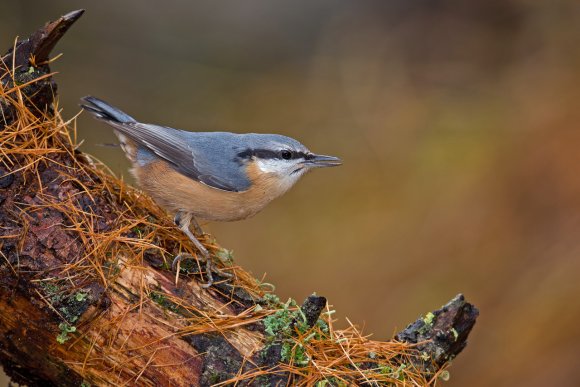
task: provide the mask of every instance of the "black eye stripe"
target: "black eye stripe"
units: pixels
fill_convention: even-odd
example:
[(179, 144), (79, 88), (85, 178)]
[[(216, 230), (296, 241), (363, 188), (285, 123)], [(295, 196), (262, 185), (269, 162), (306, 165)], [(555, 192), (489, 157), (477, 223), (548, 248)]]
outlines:
[[(238, 157), (244, 159), (249, 159), (253, 156), (262, 159), (284, 159), (281, 151), (275, 151), (267, 149), (247, 149), (237, 154)], [(298, 159), (303, 158), (307, 160), (312, 159), (314, 155), (300, 151), (291, 151), (291, 159)]]

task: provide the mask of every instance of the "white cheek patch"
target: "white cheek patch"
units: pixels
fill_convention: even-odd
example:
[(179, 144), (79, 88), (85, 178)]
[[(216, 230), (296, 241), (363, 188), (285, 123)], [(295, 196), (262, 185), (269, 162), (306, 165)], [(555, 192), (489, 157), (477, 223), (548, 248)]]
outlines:
[(258, 159), (256, 163), (261, 172), (266, 173), (282, 173), (286, 171), (289, 167), (288, 162), (284, 160), (274, 159)]
[(295, 173), (291, 173), (298, 167), (296, 165), (285, 160), (275, 159), (262, 159), (255, 162), (262, 173), (272, 173), (276, 175), (276, 185), (277, 195), (282, 194), (295, 184), (302, 175), (304, 170)]

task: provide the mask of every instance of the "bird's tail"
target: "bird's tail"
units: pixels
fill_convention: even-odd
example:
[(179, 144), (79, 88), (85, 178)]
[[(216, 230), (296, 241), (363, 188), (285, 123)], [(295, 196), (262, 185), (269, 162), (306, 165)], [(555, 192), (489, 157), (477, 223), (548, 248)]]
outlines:
[(115, 122), (122, 123), (136, 122), (136, 120), (127, 114), (120, 110), (110, 105), (106, 102), (95, 97), (89, 96), (81, 98), (81, 107), (87, 111), (91, 113), (97, 118), (106, 121), (111, 121)]

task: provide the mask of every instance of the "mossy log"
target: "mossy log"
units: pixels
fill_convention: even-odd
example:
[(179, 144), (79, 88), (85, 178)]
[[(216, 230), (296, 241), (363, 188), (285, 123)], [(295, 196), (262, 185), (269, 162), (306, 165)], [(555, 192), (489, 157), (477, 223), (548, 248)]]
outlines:
[[(145, 196), (114, 179), (76, 149), (68, 127), (56, 107), (56, 86), (49, 70), (49, 55), (52, 48), (83, 12), (74, 11), (50, 23), (8, 51), (0, 63), (0, 362), (14, 381), (31, 385), (208, 385), (238, 383), (242, 385), (330, 385), (435, 384), (450, 360), (463, 349), (479, 312), (459, 295), (441, 309), (422, 317), (388, 342), (366, 340), (354, 327), (344, 330), (334, 329), (325, 297), (310, 296), (300, 308), (291, 301), (283, 304), (250, 275), (230, 261), (221, 264), (235, 276), (232, 281), (219, 281), (209, 289), (203, 289), (203, 265), (193, 262), (181, 269), (179, 283), (167, 264), (180, 251), (196, 254), (194, 248), (172, 223), (166, 214)], [(228, 258), (228, 253), (206, 235), (202, 240), (215, 257)]]

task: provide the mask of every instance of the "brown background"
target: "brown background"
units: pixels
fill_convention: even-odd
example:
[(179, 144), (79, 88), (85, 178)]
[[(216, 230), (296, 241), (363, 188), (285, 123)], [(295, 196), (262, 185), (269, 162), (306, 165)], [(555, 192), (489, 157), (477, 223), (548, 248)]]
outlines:
[[(301, 299), (313, 291), (328, 297), (342, 326), (347, 317), (381, 340), (461, 291), (482, 310), (466, 352), (455, 361), (448, 386), (580, 386), (580, 335), (576, 332), (580, 317), (580, 131), (580, 4), (576, 1), (457, 0), (309, 1), (144, 1), (3, 1), (0, 5), (0, 47), (7, 48), (17, 34), (24, 37), (47, 20), (82, 6), (88, 11), (55, 50), (65, 54), (55, 65), (65, 117), (78, 113), (78, 98), (89, 93), (104, 98), (144, 121), (193, 130), (274, 132), (297, 137), (314, 151), (343, 157), (343, 167), (314, 172), (257, 217), (240, 223), (206, 225), (222, 245), (235, 251), (236, 262), (276, 285), (279, 296)], [(95, 146), (115, 139), (108, 128), (83, 115), (78, 122), (84, 151), (92, 153), (129, 179), (120, 150)]]

